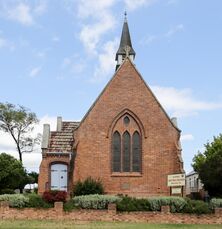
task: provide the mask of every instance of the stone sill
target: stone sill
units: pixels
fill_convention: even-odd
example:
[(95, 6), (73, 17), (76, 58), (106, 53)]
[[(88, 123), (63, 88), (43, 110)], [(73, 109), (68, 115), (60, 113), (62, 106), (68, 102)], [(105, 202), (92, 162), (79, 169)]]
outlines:
[(142, 177), (142, 174), (138, 172), (115, 172), (111, 174), (111, 177)]

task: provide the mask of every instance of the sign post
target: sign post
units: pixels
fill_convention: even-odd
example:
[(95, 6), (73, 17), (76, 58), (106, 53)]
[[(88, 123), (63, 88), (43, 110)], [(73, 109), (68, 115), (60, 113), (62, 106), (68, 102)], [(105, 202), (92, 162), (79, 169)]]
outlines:
[(183, 186), (185, 186), (185, 174), (170, 174), (172, 175), (168, 175), (167, 180), (167, 186), (171, 188), (171, 195), (182, 195), (183, 197)]

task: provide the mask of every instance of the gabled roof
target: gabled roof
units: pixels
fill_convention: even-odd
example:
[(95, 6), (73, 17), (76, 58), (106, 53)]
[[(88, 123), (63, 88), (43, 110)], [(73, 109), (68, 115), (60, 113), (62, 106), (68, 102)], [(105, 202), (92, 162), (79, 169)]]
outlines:
[(95, 101), (84, 116), (79, 125), (77, 128), (79, 128), (89, 114), (96, 104), (97, 102), (106, 90), (113, 80), (118, 73), (127, 61), (131, 62), (130, 63), (136, 71), (143, 82), (154, 98), (160, 107), (162, 111), (163, 111), (167, 118), (175, 129), (179, 132), (181, 132), (181, 131), (172, 121), (165, 110), (160, 103), (150, 88), (145, 81), (140, 73), (135, 66), (135, 65), (131, 60), (129, 57), (125, 57), (127, 58), (125, 59), (117, 70), (107, 84), (99, 95)]
[(190, 172), (186, 175), (186, 177), (198, 174), (196, 171), (192, 171)]
[(62, 122), (62, 130), (60, 131), (51, 131), (50, 135), (48, 151), (51, 152), (71, 152), (74, 140), (73, 135), (74, 130), (78, 127), (79, 123), (80, 122)]

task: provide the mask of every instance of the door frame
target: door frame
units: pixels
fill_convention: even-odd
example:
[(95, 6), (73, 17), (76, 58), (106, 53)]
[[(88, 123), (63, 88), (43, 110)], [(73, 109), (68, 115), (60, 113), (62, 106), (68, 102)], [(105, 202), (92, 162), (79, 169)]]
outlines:
[(49, 170), (48, 168), (49, 176), (49, 190), (51, 190), (51, 166), (55, 164), (62, 164), (67, 166), (67, 190), (66, 192), (70, 191), (69, 190), (69, 164), (67, 162), (61, 161), (54, 161), (50, 163), (49, 164)]

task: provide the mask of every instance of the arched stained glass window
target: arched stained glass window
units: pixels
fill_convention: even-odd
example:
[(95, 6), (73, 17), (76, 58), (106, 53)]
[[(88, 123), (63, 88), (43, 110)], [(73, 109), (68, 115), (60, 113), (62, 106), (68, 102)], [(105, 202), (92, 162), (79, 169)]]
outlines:
[(132, 171), (135, 172), (141, 172), (141, 140), (140, 135), (137, 131), (135, 132), (134, 133), (132, 139)]
[(142, 173), (142, 137), (140, 129), (138, 123), (131, 115), (127, 113), (122, 116), (119, 119), (116, 123), (114, 129), (112, 133), (111, 148), (111, 168), (112, 172), (121, 173), (131, 173), (133, 172), (138, 173)]
[(131, 169), (130, 168), (131, 152), (131, 141), (129, 132), (125, 131), (123, 135), (123, 172), (130, 172)]
[(115, 172), (120, 172), (121, 170), (121, 137), (118, 131), (115, 131), (113, 135), (112, 142), (112, 171)]

